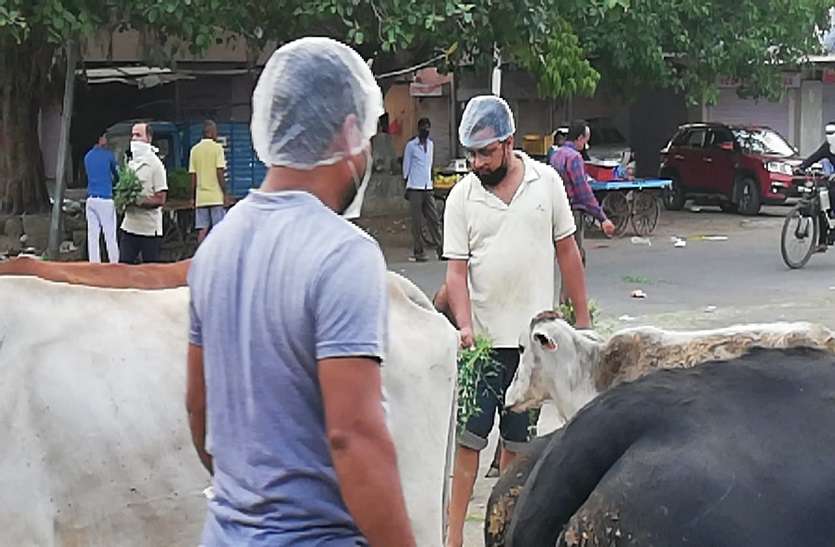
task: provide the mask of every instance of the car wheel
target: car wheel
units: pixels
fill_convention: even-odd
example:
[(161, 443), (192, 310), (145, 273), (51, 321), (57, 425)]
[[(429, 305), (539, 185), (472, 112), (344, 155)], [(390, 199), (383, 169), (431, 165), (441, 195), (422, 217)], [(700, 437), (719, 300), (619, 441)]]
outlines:
[(720, 203), (719, 207), (723, 213), (729, 213), (733, 214), (739, 212), (736, 204), (729, 201)]
[(746, 177), (737, 181), (735, 194), (737, 198), (736, 202), (738, 211), (741, 215), (752, 216), (757, 215), (761, 208), (761, 200), (759, 186), (754, 178)]
[(686, 194), (680, 182), (679, 178), (675, 175), (671, 175), (672, 184), (670, 188), (666, 189), (662, 192), (662, 199), (666, 210), (680, 211), (683, 208), (686, 201)]

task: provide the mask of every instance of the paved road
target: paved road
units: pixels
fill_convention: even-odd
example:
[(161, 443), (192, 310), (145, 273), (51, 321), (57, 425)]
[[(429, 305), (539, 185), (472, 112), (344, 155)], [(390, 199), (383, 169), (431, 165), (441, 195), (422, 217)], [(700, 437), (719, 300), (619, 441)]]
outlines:
[[(709, 316), (703, 319), (689, 318), (687, 324), (711, 324), (739, 321), (767, 321), (783, 319), (813, 319), (835, 327), (835, 251), (814, 256), (804, 270), (791, 271), (783, 264), (779, 250), (779, 239), (785, 208), (767, 208), (764, 214), (751, 218), (723, 214), (706, 207), (699, 213), (686, 212), (666, 213), (661, 224), (650, 239), (651, 245), (633, 243), (629, 236), (614, 240), (599, 237), (588, 240), (588, 283), (590, 297), (599, 304), (603, 317), (616, 325), (631, 323), (616, 320), (623, 315), (636, 317), (636, 324), (654, 320), (662, 321), (658, 326), (680, 326), (673, 316), (696, 313)], [(400, 248), (386, 249), (390, 269), (403, 273), (431, 295), (443, 281), (445, 265), (436, 261), (420, 264), (406, 262), (407, 250)], [(675, 248), (670, 240), (672, 236), (686, 237), (687, 247)], [(642, 289), (648, 296), (644, 301), (631, 298), (633, 289)], [(712, 235), (725, 236), (726, 241), (714, 241), (701, 238)], [(716, 306), (716, 312), (709, 314), (703, 313), (708, 306)]]
[[(601, 308), (601, 331), (644, 324), (672, 328), (720, 327), (736, 323), (787, 320), (811, 320), (835, 327), (835, 250), (814, 257), (804, 270), (789, 271), (782, 262), (779, 249), (780, 231), (786, 208), (766, 208), (760, 216), (751, 218), (723, 214), (706, 206), (700, 212), (664, 213), (661, 223), (651, 238), (651, 246), (633, 243), (629, 236), (614, 241), (599, 237), (588, 240), (589, 270), (587, 276), (590, 296)], [(384, 248), (391, 269), (407, 276), (431, 296), (443, 280), (445, 265), (439, 261), (417, 264), (407, 262), (408, 250), (400, 245)], [(479, 478), (467, 522), (465, 546), (470, 547), (482, 546), (482, 522), (486, 500), (494, 481)], [(481, 478), (493, 452), (494, 440), (483, 454)], [(675, 248), (670, 240), (672, 236), (686, 237), (687, 247)], [(631, 297), (633, 289), (642, 289), (649, 296), (641, 301)], [(542, 431), (554, 426), (553, 416), (546, 411)], [(727, 240), (713, 241), (702, 238), (711, 235), (726, 236)]]

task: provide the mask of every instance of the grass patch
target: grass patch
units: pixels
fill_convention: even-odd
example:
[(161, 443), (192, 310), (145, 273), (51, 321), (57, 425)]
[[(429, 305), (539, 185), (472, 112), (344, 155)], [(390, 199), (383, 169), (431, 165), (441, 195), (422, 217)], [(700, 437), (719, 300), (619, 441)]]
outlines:
[(647, 285), (652, 284), (652, 280), (650, 278), (643, 276), (636, 276), (629, 275), (621, 277), (623, 282), (629, 284), (640, 284)]

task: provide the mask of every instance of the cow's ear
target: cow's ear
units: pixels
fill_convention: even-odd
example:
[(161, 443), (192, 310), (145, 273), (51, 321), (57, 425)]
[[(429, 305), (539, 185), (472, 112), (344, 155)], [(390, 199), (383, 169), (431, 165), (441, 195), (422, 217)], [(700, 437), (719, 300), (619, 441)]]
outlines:
[(556, 342), (549, 336), (541, 331), (534, 332), (533, 338), (536, 343), (546, 351), (553, 352), (557, 350), (558, 346)]

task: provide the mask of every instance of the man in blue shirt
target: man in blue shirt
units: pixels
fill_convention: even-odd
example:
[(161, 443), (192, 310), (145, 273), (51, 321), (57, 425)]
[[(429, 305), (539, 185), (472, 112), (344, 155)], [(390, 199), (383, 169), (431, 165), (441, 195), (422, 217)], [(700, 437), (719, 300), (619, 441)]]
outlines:
[(386, 265), (376, 242), (344, 218), (356, 218), (371, 173), (370, 142), (382, 110), (382, 94), (367, 64), (349, 47), (328, 38), (303, 38), (281, 47), (268, 61), (253, 94), (252, 140), (259, 159), (270, 167), (260, 188), (238, 203), (199, 248), (188, 273), (191, 298), (186, 400), (193, 441), (203, 463), (214, 476), (202, 546), (297, 547), (415, 546), (397, 469), (395, 449), (384, 420), (380, 366), (385, 357), (387, 318)]
[(99, 138), (97, 144), (84, 156), (84, 163), (88, 181), (88, 188), (86, 202), (86, 208), (88, 251), (89, 261), (93, 263), (100, 263), (100, 233), (104, 235), (109, 263), (119, 263), (119, 251), (116, 234), (116, 214), (113, 199), (113, 188), (117, 175), (116, 161), (113, 154), (107, 147), (107, 136), (103, 133)]
[(410, 204), (410, 211), (414, 253), (411, 260), (424, 263), (427, 259), (424, 253), (423, 230), (424, 218), (439, 260), (442, 255), (442, 239), (440, 233), (440, 220), (436, 211), (434, 201), (432, 177), (432, 170), (434, 150), (434, 143), (429, 137), (431, 125), (429, 118), (421, 118), (418, 123), (418, 135), (407, 143), (404, 151), (403, 164), (403, 176), (406, 182), (406, 197)]

